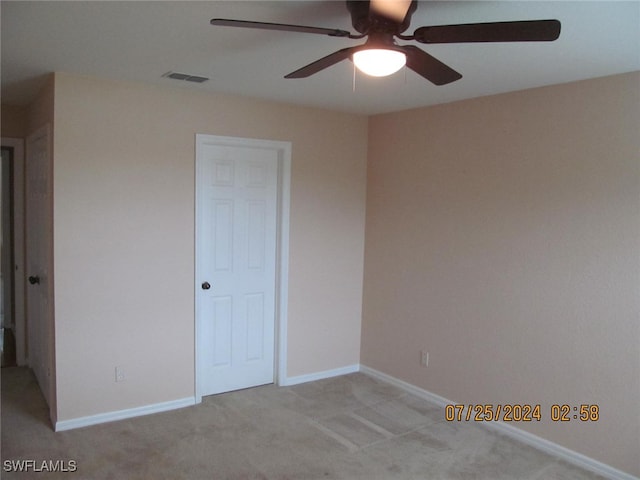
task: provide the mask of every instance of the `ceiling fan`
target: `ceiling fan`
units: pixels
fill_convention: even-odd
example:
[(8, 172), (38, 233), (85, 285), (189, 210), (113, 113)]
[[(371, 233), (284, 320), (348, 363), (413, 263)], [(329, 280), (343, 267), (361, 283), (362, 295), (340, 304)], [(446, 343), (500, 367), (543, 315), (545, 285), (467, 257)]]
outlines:
[[(414, 40), (426, 44), (481, 42), (512, 42), (553, 41), (559, 37), (561, 25), (558, 20), (533, 20), (430, 26), (419, 27), (410, 35), (403, 34), (409, 27), (412, 14), (417, 10), (417, 0), (347, 0), (346, 5), (351, 17), (353, 28), (360, 33), (354, 34), (345, 30), (308, 26), (215, 18), (210, 21), (211, 25), (309, 33), (353, 39), (367, 38), (364, 44), (341, 49), (288, 74), (284, 78), (305, 78), (346, 59), (351, 59), (360, 70), (375, 76), (387, 76), (405, 66), (437, 85), (444, 85), (460, 79), (463, 75), (414, 45), (397, 45), (395, 38), (406, 41)], [(368, 56), (370, 65), (366, 65)]]

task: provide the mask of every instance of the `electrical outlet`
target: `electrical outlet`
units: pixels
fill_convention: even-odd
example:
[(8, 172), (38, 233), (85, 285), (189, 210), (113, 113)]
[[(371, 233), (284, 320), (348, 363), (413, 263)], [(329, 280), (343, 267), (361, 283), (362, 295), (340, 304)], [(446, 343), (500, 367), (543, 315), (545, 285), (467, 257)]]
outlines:
[(125, 380), (125, 377), (124, 368), (120, 366), (116, 366), (115, 369), (115, 381), (117, 382), (121, 382)]
[(426, 367), (428, 367), (429, 361), (429, 354), (426, 350), (422, 350), (421, 353), (420, 362), (421, 366)]

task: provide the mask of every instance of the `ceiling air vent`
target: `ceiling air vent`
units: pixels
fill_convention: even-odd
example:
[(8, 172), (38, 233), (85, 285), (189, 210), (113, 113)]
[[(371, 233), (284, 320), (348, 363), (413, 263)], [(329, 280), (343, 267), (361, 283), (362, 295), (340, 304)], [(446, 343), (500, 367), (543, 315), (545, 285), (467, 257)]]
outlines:
[(209, 80), (209, 78), (200, 76), (192, 75), (170, 71), (163, 75), (163, 77), (172, 78), (170, 79), (180, 80), (197, 83), (201, 83), (205, 82)]

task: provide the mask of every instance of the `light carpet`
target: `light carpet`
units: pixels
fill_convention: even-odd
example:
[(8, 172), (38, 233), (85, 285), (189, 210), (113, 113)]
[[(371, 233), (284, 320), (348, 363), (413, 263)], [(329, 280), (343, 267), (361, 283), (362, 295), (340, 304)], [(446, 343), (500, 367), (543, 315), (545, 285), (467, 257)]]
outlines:
[[(445, 422), (442, 408), (360, 373), (288, 387), (266, 386), (203, 398), (202, 405), (74, 430), (54, 433), (49, 422), (47, 407), (30, 370), (15, 367), (2, 369), (2, 479), (117, 479), (298, 480), (310, 479), (381, 480), (465, 479), (518, 480), (593, 480), (602, 478), (514, 440), (470, 423)], [(5, 461), (19, 459), (74, 462), (78, 471), (71, 473), (6, 472)]]

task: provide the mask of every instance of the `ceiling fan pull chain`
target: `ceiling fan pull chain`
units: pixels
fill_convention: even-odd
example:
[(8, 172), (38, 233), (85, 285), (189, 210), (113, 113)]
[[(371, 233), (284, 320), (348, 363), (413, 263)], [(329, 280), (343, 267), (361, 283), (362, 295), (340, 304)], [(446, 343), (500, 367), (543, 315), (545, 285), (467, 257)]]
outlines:
[(356, 89), (356, 68), (355, 63), (351, 62), (353, 63), (353, 73), (352, 88), (352, 92), (355, 93)]

